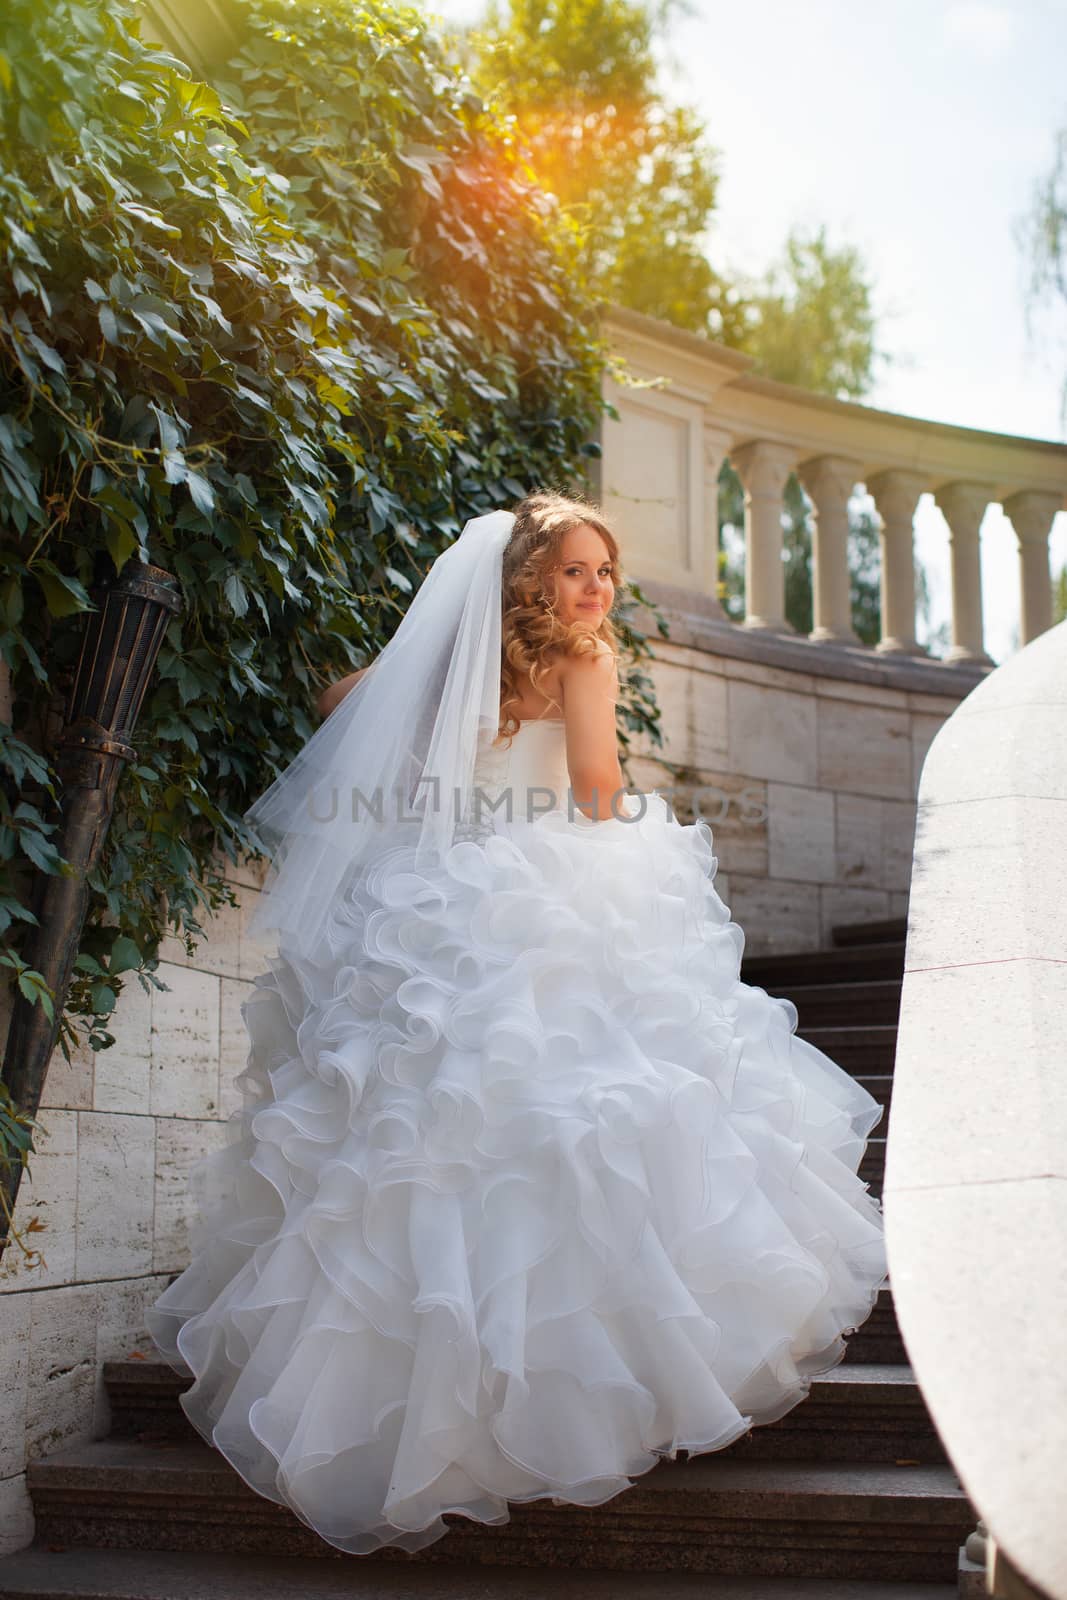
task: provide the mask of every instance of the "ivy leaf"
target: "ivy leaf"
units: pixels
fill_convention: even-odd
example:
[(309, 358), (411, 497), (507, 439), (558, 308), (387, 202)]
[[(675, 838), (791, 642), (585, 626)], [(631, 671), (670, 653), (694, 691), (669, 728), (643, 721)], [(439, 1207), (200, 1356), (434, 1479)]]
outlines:
[(180, 451), (164, 449), (161, 453), (161, 462), (167, 483), (172, 484), (184, 483), (188, 478), (190, 474), (184, 458)]
[(119, 935), (112, 944), (108, 965), (108, 971), (113, 976), (128, 970), (139, 968), (142, 964), (142, 955), (138, 946), (129, 936)]
[(43, 592), (49, 612), (54, 617), (65, 617), (83, 611), (96, 609), (80, 580), (72, 575), (64, 573), (50, 560), (44, 559), (38, 561), (31, 570)]
[(112, 520), (105, 531), (106, 543), (117, 573), (119, 572), (139, 547), (138, 539), (128, 524)]
[(117, 996), (114, 990), (107, 983), (98, 983), (91, 986), (91, 997), (94, 1013), (98, 1015), (110, 1015), (116, 1004)]
[(237, 572), (231, 572), (225, 580), (224, 591), (227, 600), (235, 616), (242, 617), (248, 612), (248, 598), (246, 588)]
[(201, 474), (187, 468), (185, 480), (193, 501), (199, 511), (205, 515), (210, 514), (215, 508), (215, 495), (210, 481)]
[(18, 973), (18, 986), (24, 997), (31, 1002), (40, 1004), (49, 1022), (54, 1021), (54, 1003), (41, 974), (31, 971), (23, 970)]
[(129, 202), (120, 202), (120, 208), (128, 215), (152, 228), (157, 229), (172, 238), (181, 238), (181, 230), (173, 225), (168, 224), (160, 214), (137, 204)]
[(183, 444), (184, 433), (173, 415), (167, 410), (152, 402), (148, 408), (156, 418), (161, 447), (164, 452), (179, 452)]

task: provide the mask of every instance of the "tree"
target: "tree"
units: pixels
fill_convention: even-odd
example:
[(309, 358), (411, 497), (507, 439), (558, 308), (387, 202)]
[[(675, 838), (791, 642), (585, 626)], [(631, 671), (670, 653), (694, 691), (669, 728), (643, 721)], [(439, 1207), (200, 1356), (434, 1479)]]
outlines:
[[(1050, 169), (1034, 186), (1029, 210), (1015, 221), (1013, 232), (1029, 275), (1024, 295), (1024, 307), (1028, 336), (1036, 342), (1039, 314), (1045, 310), (1054, 320), (1057, 310), (1062, 314), (1067, 304), (1067, 125), (1054, 134), (1054, 151)], [(1060, 395), (1060, 429), (1067, 434), (1067, 364), (1065, 360)], [(1043, 347), (1052, 342), (1042, 335)]]
[(1057, 623), (1067, 619), (1067, 563), (1060, 570), (1054, 582), (1053, 593), (1053, 621)]
[[(873, 386), (876, 363), (891, 359), (877, 347), (871, 288), (860, 253), (851, 245), (833, 248), (824, 226), (791, 229), (781, 255), (757, 281), (741, 285), (749, 313), (739, 347), (756, 358), (756, 370), (769, 377), (841, 399), (861, 399)], [(787, 620), (799, 634), (812, 631), (813, 605), (811, 504), (795, 473), (786, 483), (783, 508), (783, 556), (785, 563), (785, 607)], [(880, 636), (880, 541), (877, 517), (853, 506), (850, 510), (849, 552), (852, 624), (861, 643), (875, 644)], [(722, 472), (726, 519), (739, 526), (743, 518), (741, 484), (727, 461)], [(727, 615), (743, 615), (743, 574), (726, 580)], [(919, 596), (928, 594), (924, 571), (917, 567)], [(728, 548), (738, 550), (736, 538)]]
[(881, 567), (880, 534), (878, 519), (867, 509), (853, 511), (850, 507), (849, 552), (851, 611), (853, 626), (861, 643), (875, 645), (880, 637), (880, 577)]
[(848, 244), (835, 249), (828, 242), (824, 224), (808, 230), (796, 227), (789, 232), (781, 257), (767, 269), (761, 281), (743, 286), (751, 316), (736, 346), (755, 358), (757, 369), (778, 380), (844, 399), (860, 399), (872, 389), (876, 362), (890, 360), (875, 344), (875, 322), (871, 290), (859, 250)]
[(733, 288), (708, 259), (704, 238), (716, 202), (719, 177), (716, 152), (695, 109), (670, 103), (659, 85), (653, 45), (665, 31), (674, 0), (513, 0), (504, 16), (496, 0), (490, 0), (484, 22), (455, 36), (477, 85), (492, 103), (510, 113), (530, 169), (582, 231), (586, 272), (604, 301), (615, 301), (689, 329), (736, 342), (743, 332), (745, 314)]

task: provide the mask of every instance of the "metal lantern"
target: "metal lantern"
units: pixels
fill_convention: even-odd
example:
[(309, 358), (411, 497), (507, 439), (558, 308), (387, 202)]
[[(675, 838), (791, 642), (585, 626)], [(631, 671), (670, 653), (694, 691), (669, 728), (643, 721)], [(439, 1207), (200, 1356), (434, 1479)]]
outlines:
[[(175, 578), (163, 569), (131, 560), (113, 582), (90, 591), (98, 610), (87, 614), (79, 661), (53, 764), (60, 780), (60, 823), (53, 838), (57, 851), (70, 862), (70, 873), (35, 872), (30, 906), (37, 918), (22, 955), (30, 967), (39, 971), (55, 995), (53, 1019), (49, 1020), (43, 1006), (16, 992), (3, 1064), (3, 1081), (21, 1114), (36, 1115), (68, 991), (88, 903), (88, 878), (99, 858), (112, 817), (115, 794), (124, 763), (135, 757), (132, 734), (170, 617), (181, 611), (182, 602)], [(3, 1181), (12, 1216), (22, 1171), (21, 1163), (7, 1172)], [(1, 1218), (0, 1252), (7, 1241), (7, 1217)]]

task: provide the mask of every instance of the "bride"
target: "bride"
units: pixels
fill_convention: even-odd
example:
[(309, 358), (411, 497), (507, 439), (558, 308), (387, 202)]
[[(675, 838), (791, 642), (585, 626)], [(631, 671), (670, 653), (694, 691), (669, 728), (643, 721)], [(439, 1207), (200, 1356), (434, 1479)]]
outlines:
[(788, 1412), (844, 1354), (844, 1335), (866, 1320), (886, 1275), (881, 1209), (856, 1172), (881, 1108), (861, 1085), (797, 1033), (794, 1006), (739, 980), (743, 935), (715, 890), (711, 831), (703, 820), (682, 826), (660, 793), (625, 793), (616, 745), (617, 645), (609, 614), (622, 579), (617, 541), (596, 505), (539, 492), (514, 509), (474, 518), (433, 565), (396, 633), (374, 663), (325, 692), (325, 721), (246, 816), (272, 861), (250, 928), (278, 943), (242, 1008), (251, 1043), (227, 1143), (192, 1169), (191, 1262), (148, 1309), (147, 1328), (166, 1361), (193, 1380), (180, 1399), (188, 1418), (252, 1486), (346, 1552), (421, 1548), (447, 1533), (446, 1514), (506, 1523), (509, 1501), (605, 1502), (664, 1457), (715, 1450)]

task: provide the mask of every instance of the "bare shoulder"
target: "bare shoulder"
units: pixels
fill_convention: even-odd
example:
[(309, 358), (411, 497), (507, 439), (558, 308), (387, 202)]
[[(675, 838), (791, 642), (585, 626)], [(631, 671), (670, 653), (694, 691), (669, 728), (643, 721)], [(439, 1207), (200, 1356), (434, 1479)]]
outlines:
[(594, 642), (594, 650), (579, 654), (563, 656), (559, 661), (559, 670), (563, 673), (587, 672), (591, 670), (603, 671), (616, 670), (617, 654), (606, 641), (597, 638)]
[(565, 693), (591, 691), (597, 694), (610, 693), (613, 698), (618, 698), (619, 684), (616, 652), (606, 642), (598, 640), (594, 651), (566, 657), (561, 661), (559, 671)]

